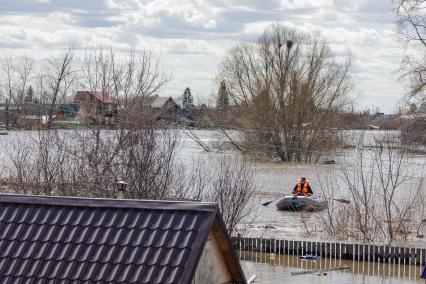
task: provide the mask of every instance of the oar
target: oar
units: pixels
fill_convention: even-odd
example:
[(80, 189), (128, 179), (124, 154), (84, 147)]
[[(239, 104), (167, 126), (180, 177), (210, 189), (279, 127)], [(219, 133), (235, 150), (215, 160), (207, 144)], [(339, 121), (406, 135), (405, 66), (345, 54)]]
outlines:
[(262, 202), (262, 206), (266, 206), (265, 207), (274, 202), (282, 198), (283, 197), (281, 197), (274, 199), (274, 200), (263, 203)]
[(351, 201), (346, 199), (332, 199), (332, 200), (343, 203), (347, 204), (351, 203)]
[[(346, 199), (337, 199), (331, 198), (331, 200), (336, 201), (342, 203), (348, 204), (352, 202), (351, 201)], [(324, 197), (325, 196), (320, 195), (315, 197), (319, 198), (323, 197), (324, 199), (328, 199)]]

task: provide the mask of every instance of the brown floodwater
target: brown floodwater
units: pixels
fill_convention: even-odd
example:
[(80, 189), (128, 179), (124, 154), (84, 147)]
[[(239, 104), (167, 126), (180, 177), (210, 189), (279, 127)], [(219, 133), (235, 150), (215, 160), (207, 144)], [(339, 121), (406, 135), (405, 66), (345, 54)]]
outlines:
[[(328, 191), (332, 188), (328, 183), (333, 184), (338, 191), (333, 198), (339, 198), (348, 199), (348, 185), (343, 181), (341, 168), (343, 164), (339, 162), (340, 157), (324, 157), (324, 159), (334, 159), (338, 162), (334, 165), (267, 162), (252, 162), (256, 192), (250, 206), (252, 213), (242, 221), (239, 227), (244, 234), (256, 237), (285, 239), (290, 240), (310, 238), (316, 240), (322, 240), (325, 236), (323, 224), (316, 214), (303, 214), (292, 212), (284, 212), (276, 210), (275, 203), (271, 203), (268, 207), (262, 206), (264, 202), (274, 200), (290, 193), (296, 182), (298, 177), (305, 176), (311, 180), (311, 185), (316, 196), (323, 194), (322, 190)], [(198, 145), (179, 130), (180, 146), (176, 161), (189, 169), (199, 160), (207, 162), (219, 155), (240, 155), (234, 152), (206, 152)], [(9, 135), (0, 137), (0, 160), (3, 164), (0, 168), (0, 177), (9, 175), (8, 168), (14, 168), (9, 156), (14, 145), (21, 139), (25, 141), (31, 141), (31, 136), (37, 132), (25, 131), (11, 131)], [(426, 156), (418, 155), (411, 157), (414, 164), (407, 164), (404, 168), (404, 172), (414, 176), (421, 177), (426, 174)], [(196, 133), (203, 142), (211, 146), (224, 141), (215, 131), (197, 130)], [(418, 178), (414, 178), (413, 184), (409, 183), (402, 185), (398, 193), (404, 193), (408, 190), (417, 188)], [(413, 233), (407, 241), (416, 246), (426, 246), (426, 242), (422, 239), (417, 239)], [(352, 149), (339, 153), (349, 160), (353, 159), (354, 153)], [(426, 223), (419, 229), (419, 234), (426, 235)], [(369, 131), (367, 135), (371, 140), (378, 131)], [(426, 192), (426, 182), (422, 189), (424, 195)], [(408, 244), (406, 239), (403, 244)]]
[[(252, 162), (256, 192), (250, 206), (252, 213), (242, 221), (239, 227), (243, 234), (255, 237), (291, 239), (303, 239), (308, 237), (319, 241), (326, 236), (323, 225), (316, 214), (304, 214), (303, 219), (300, 213), (277, 211), (274, 202), (267, 207), (260, 205), (268, 201), (274, 200), (291, 193), (298, 177), (305, 176), (311, 180), (311, 185), (314, 191), (314, 196), (327, 196), (332, 191), (335, 199), (349, 199), (348, 185), (344, 180), (342, 170), (343, 165), (356, 163), (354, 149), (341, 150), (332, 157), (322, 157), (323, 160), (335, 159), (336, 164), (328, 165), (319, 163), (315, 164), (268, 162)], [(414, 177), (400, 186), (396, 195), (402, 194), (404, 196), (406, 192), (417, 189), (418, 183), (426, 173), (426, 155), (411, 155), (409, 164), (404, 165), (403, 173)], [(184, 164), (189, 165), (199, 158), (209, 160), (219, 154), (215, 152), (207, 153), (193, 141), (184, 135), (181, 136), (181, 150), (179, 158)], [(199, 130), (195, 131), (201, 140), (208, 145), (212, 145), (225, 141), (216, 132)], [(372, 142), (376, 137), (384, 134), (380, 131), (367, 131), (365, 138), (367, 144)], [(419, 242), (423, 248), (426, 244), (422, 239), (416, 239), (415, 234), (408, 236), (408, 242), (419, 247)], [(365, 171), (368, 171), (372, 161), (370, 157), (365, 157)], [(426, 224), (420, 228), (419, 234), (426, 234)], [(220, 154), (229, 155), (238, 155), (238, 153), (226, 151)], [(356, 132), (349, 133), (348, 137), (356, 137)], [(421, 190), (426, 193), (425, 182)], [(354, 141), (347, 141), (353, 144)], [(407, 240), (403, 240), (406, 245)]]
[[(337, 283), (363, 283), (367, 284), (374, 283), (425, 283), (425, 279), (420, 279), (421, 267), (412, 265), (403, 265), (396, 262), (385, 263), (324, 258), (314, 261), (309, 261), (301, 260), (298, 255), (285, 255), (243, 251), (239, 251), (238, 254), (241, 260), (241, 264), (247, 278), (253, 275), (257, 276), (255, 283), (267, 283), (271, 284), (278, 283), (326, 283), (330, 284)], [(309, 271), (318, 270), (344, 266), (348, 266), (348, 269), (335, 271), (327, 271), (326, 274), (317, 275), (317, 273), (310, 273), (292, 276), (290, 272)]]

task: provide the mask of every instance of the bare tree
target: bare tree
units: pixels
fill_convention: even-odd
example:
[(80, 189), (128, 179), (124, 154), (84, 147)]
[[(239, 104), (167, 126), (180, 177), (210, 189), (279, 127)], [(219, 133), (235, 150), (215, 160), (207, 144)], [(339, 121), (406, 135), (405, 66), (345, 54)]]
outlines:
[(17, 71), (19, 78), (18, 88), (16, 101), (18, 106), (21, 106), (24, 102), (24, 98), (26, 89), (29, 84), (30, 76), (32, 75), (33, 71), (33, 60), (26, 56), (19, 62), (18, 66)]
[(10, 117), (10, 105), (14, 96), (14, 74), (15, 72), (13, 67), (11, 58), (5, 58), (2, 62), (2, 68), (4, 79), (3, 88), (3, 92), (2, 92), (5, 102), (5, 121), (6, 129), (9, 129)]
[[(137, 56), (131, 52), (126, 59), (117, 59), (113, 50), (106, 54), (102, 51), (93, 50), (87, 54), (80, 70), (84, 70), (81, 76), (77, 76), (77, 67), (73, 65), (74, 51), (71, 46), (56, 63), (51, 61), (48, 77), (49, 88), (52, 93), (49, 110), (49, 122), (52, 118), (54, 106), (67, 92), (74, 80), (79, 80), (92, 91), (100, 91), (106, 96), (115, 96), (123, 104), (120, 119), (115, 131), (106, 131), (98, 124), (85, 131), (75, 130), (65, 132), (41, 130), (29, 147), (33, 148), (35, 159), (29, 165), (34, 166), (33, 176), (27, 179), (29, 183), (35, 183), (42, 191), (33, 193), (49, 195), (54, 194), (68, 195), (71, 191), (81, 195), (98, 196), (113, 196), (115, 183), (119, 179), (127, 180), (129, 184), (127, 195), (132, 198), (173, 198), (172, 191), (177, 166), (175, 160), (178, 139), (174, 132), (158, 128), (158, 123), (144, 104), (143, 99), (157, 91), (166, 83), (168, 76), (160, 74), (159, 61), (153, 58), (151, 53), (144, 53)], [(139, 102), (140, 108), (133, 107)], [(70, 190), (70, 186), (78, 191)]]
[[(9, 172), (9, 183), (15, 192), (35, 194), (99, 197), (114, 197), (116, 190), (116, 182), (121, 179), (128, 183), (126, 198), (194, 200), (206, 200), (218, 202), (228, 228), (231, 232), (235, 231), (236, 226), (250, 211), (249, 205), (254, 191), (253, 178), (251, 168), (245, 160), (225, 157), (211, 162), (197, 161), (190, 172), (177, 158), (180, 133), (161, 125), (145, 101), (163, 87), (171, 76), (163, 73), (158, 60), (149, 52), (138, 54), (132, 52), (126, 57), (116, 57), (113, 50), (106, 53), (100, 50), (93, 50), (86, 53), (81, 68), (72, 65), (73, 51), (69, 50), (62, 58), (56, 72), (50, 72), (49, 87), (53, 94), (50, 105), (51, 109), (66, 92), (72, 79), (92, 91), (101, 91), (104, 95), (113, 96), (120, 102), (119, 120), (111, 130), (96, 124), (84, 129), (58, 130), (41, 129), (36, 133), (31, 133), (10, 149), (9, 158), (12, 166)], [(63, 79), (54, 81), (53, 73), (58, 75)], [(73, 70), (79, 70), (83, 72), (75, 74)]]
[(237, 46), (228, 54), (223, 63), (219, 77), (221, 81), (225, 82), (228, 89), (230, 100), (238, 109), (241, 114), (240, 124), (244, 135), (245, 148), (260, 151), (284, 161), (310, 161), (318, 157), (313, 156), (313, 150), (328, 150), (335, 144), (331, 129), (334, 116), (346, 102), (346, 97), (349, 84), (349, 61), (339, 65), (327, 44), (318, 34), (304, 34), (285, 27), (280, 24), (276, 24), (268, 27), (256, 44), (243, 43)]
[(404, 45), (405, 49), (409, 51), (404, 59), (402, 63), (402, 78), (407, 80), (409, 88), (408, 99), (411, 114), (414, 115), (413, 119), (407, 122), (403, 125), (401, 135), (405, 143), (426, 144), (426, 120), (421, 114), (426, 112), (426, 97), (425, 93), (426, 81), (426, 4), (425, 0), (394, 0), (397, 18), (397, 27)]
[[(25, 91), (31, 78), (33, 70), (33, 60), (27, 57), (13, 60), (11, 57), (5, 57), (1, 62), (2, 67), (1, 71), (2, 71), (1, 77), (2, 81), (1, 88), (2, 86), (2, 92), (0, 92), (0, 97), (3, 97), (5, 108), (5, 125), (8, 130), (11, 124), (16, 125), (16, 119), (21, 111), (24, 100)], [(14, 111), (10, 110), (12, 105), (14, 106)], [(14, 116), (10, 115), (14, 112)]]
[(48, 109), (49, 112), (48, 117), (47, 126), (49, 130), (51, 127), (51, 123), (55, 108), (56, 104), (60, 99), (60, 96), (64, 97), (75, 79), (76, 71), (73, 66), (74, 54), (74, 48), (71, 44), (66, 50), (64, 50), (61, 56), (55, 60), (50, 60), (47, 75), (48, 85), (50, 93), (50, 105)]
[(426, 2), (423, 0), (395, 0), (397, 19), (397, 23), (398, 29), (407, 48), (412, 48), (416, 50), (415, 52), (405, 58), (403, 64), (405, 71), (402, 76), (410, 81), (410, 97), (418, 97), (421, 103), (425, 99), (424, 92), (426, 85), (426, 15), (425, 11), (426, 7)]

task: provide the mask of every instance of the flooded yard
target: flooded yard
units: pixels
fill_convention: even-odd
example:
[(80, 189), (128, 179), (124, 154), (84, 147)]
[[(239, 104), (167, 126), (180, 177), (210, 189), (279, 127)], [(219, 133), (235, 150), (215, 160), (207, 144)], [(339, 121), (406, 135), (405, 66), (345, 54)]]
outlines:
[[(361, 261), (353, 261), (347, 260), (322, 258), (315, 261), (308, 261), (302, 260), (296, 255), (285, 255), (261, 253), (242, 251), (238, 252), (244, 272), (249, 279), (253, 274), (257, 276), (255, 283), (267, 283), (271, 284), (286, 283), (323, 283), (332, 284), (353, 283), (374, 284), (381, 283), (385, 284), (398, 283), (424, 283), (425, 280), (419, 278), (421, 267), (412, 265), (404, 265), (392, 262), (388, 263)], [(348, 269), (337, 271), (326, 271), (325, 274), (321, 273), (309, 273), (291, 276), (291, 272), (310, 271), (347, 266)]]

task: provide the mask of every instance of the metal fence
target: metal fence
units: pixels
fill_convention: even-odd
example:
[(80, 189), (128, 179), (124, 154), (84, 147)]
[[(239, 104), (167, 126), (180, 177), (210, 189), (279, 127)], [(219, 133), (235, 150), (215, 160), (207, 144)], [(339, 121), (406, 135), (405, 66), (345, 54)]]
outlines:
[(357, 261), (363, 261), (389, 263), (404, 265), (422, 265), (426, 260), (426, 248), (418, 248), (398, 246), (382, 245), (355, 243), (331, 242), (309, 241), (274, 239), (256, 238), (246, 238), (237, 237), (232, 238), (235, 249), (240, 251), (259, 252), (273, 254), (304, 255), (308, 255), (319, 256), (323, 258), (330, 258)]

